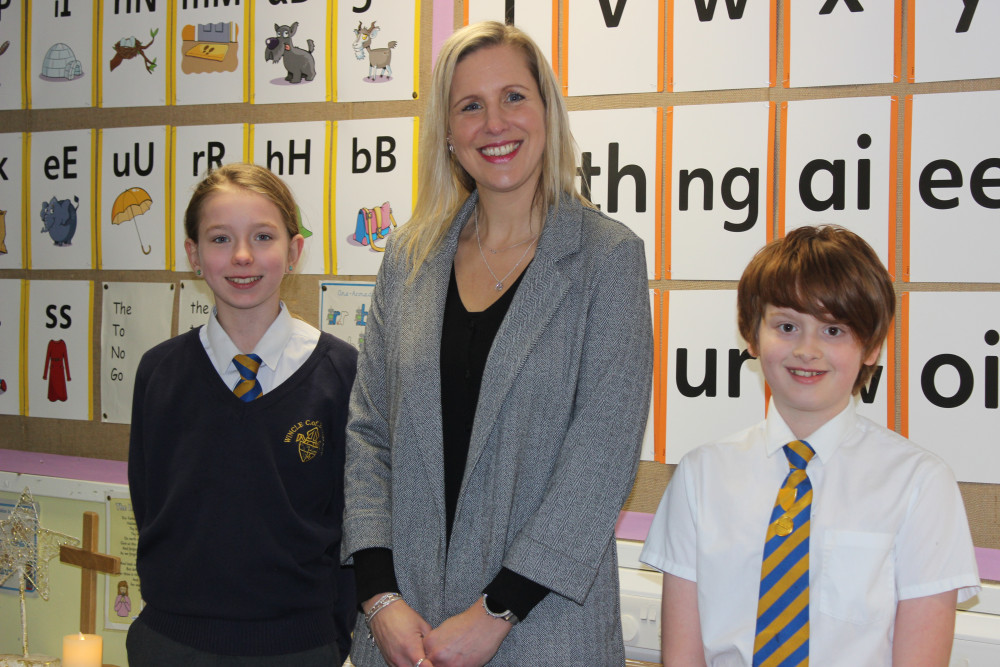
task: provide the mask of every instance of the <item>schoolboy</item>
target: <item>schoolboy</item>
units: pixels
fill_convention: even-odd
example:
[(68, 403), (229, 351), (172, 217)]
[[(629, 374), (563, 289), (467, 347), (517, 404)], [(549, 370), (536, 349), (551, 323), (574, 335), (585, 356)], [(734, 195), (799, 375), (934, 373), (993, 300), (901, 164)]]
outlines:
[(952, 645), (956, 603), (974, 595), (981, 588), (962, 500), (952, 473), (939, 458), (856, 413), (853, 397), (871, 376), (895, 311), (892, 281), (873, 250), (855, 234), (838, 226), (801, 227), (762, 248), (746, 268), (738, 286), (738, 327), (759, 362), (772, 394), (766, 420), (746, 430), (688, 453), (679, 464), (657, 511), (640, 559), (664, 572), (662, 627), (663, 665), (851, 665), (947, 665)]

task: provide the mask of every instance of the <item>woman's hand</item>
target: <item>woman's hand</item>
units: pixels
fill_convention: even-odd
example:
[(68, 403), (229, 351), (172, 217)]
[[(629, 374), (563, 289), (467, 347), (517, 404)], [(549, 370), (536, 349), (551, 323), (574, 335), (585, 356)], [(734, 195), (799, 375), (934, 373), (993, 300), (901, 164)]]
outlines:
[[(431, 631), (430, 625), (403, 600), (398, 600), (380, 610), (371, 621), (370, 630), (385, 661), (392, 667), (413, 667), (423, 658), (420, 667), (434, 667), (431, 661), (426, 658), (423, 640)], [(362, 609), (367, 613), (382, 594), (373, 597), (362, 604)]]
[[(463, 612), (446, 620), (424, 638), (424, 648), (428, 656), (436, 667), (482, 667), (494, 656), (503, 640), (513, 627), (508, 621), (492, 617), (487, 614), (480, 598)], [(429, 663), (425, 661), (420, 667), (425, 667)]]

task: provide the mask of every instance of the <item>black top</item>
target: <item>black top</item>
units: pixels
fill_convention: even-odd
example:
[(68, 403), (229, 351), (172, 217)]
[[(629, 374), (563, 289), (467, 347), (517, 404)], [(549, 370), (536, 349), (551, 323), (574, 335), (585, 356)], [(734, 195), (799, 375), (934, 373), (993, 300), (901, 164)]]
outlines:
[[(485, 365), (495, 337), (504, 319), (525, 272), (521, 274), (500, 298), (483, 311), (469, 312), (461, 300), (453, 266), (444, 309), (440, 359), (446, 525), (447, 535), (449, 539), (465, 468)], [(498, 610), (511, 609), (521, 620), (548, 593), (548, 589), (518, 574), (504, 568), (485, 589), (492, 609)], [(378, 593), (397, 590), (390, 549), (366, 549), (354, 554), (359, 602), (366, 600)]]
[(343, 478), (348, 401), (356, 370), (356, 349), (324, 332), (305, 364), (279, 385), (253, 402), (243, 403), (223, 382), (207, 354), (196, 329), (159, 344), (142, 356), (135, 380), (128, 466), (129, 483), (138, 535), (137, 568), (146, 605), (140, 616), (149, 627), (183, 645), (218, 654), (263, 656), (299, 652), (337, 641), (342, 651), (349, 645), (349, 631), (354, 619), (352, 577), (338, 566), (343, 512)]
[(453, 267), (444, 310), (440, 358), (441, 380), (441, 406), (443, 437), (446, 531), (449, 539), (465, 468), (485, 365), (496, 334), (504, 319), (523, 276), (523, 272), (501, 297), (483, 311), (469, 312), (460, 297)]

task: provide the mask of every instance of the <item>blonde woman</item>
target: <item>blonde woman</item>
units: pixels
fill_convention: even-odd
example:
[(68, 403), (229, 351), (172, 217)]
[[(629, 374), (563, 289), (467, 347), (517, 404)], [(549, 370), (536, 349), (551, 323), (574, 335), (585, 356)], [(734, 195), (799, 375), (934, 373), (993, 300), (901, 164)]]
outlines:
[(643, 244), (630, 230), (596, 211), (575, 189), (575, 150), (557, 81), (539, 48), (519, 29), (488, 21), (458, 30), (444, 45), (436, 63), (420, 149), (420, 189), (414, 215), (388, 247), (379, 274), (350, 408), (342, 557), (354, 562), (360, 607), (352, 659), (357, 666), (448, 667), (456, 665), (617, 664), (624, 663), (613, 530), (618, 513), (631, 487), (648, 410), (652, 362), (652, 338)]

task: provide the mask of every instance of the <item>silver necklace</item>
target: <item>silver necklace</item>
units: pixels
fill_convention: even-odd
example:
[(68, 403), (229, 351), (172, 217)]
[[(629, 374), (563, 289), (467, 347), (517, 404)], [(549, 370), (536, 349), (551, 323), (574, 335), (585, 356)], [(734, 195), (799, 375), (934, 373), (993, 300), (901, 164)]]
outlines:
[[(501, 292), (504, 288), (504, 281), (513, 273), (523, 260), (533, 245), (528, 243), (523, 254), (510, 270), (502, 278), (498, 278), (490, 266), (486, 258), (481, 241), (478, 224), (478, 207), (475, 208), (474, 215), (474, 222), (477, 238), (477, 243), (482, 258), (490, 274), (496, 282), (495, 287), (496, 291)], [(532, 242), (538, 238), (537, 234), (526, 241), (519, 243), (509, 247), (515, 247), (523, 243)]]

